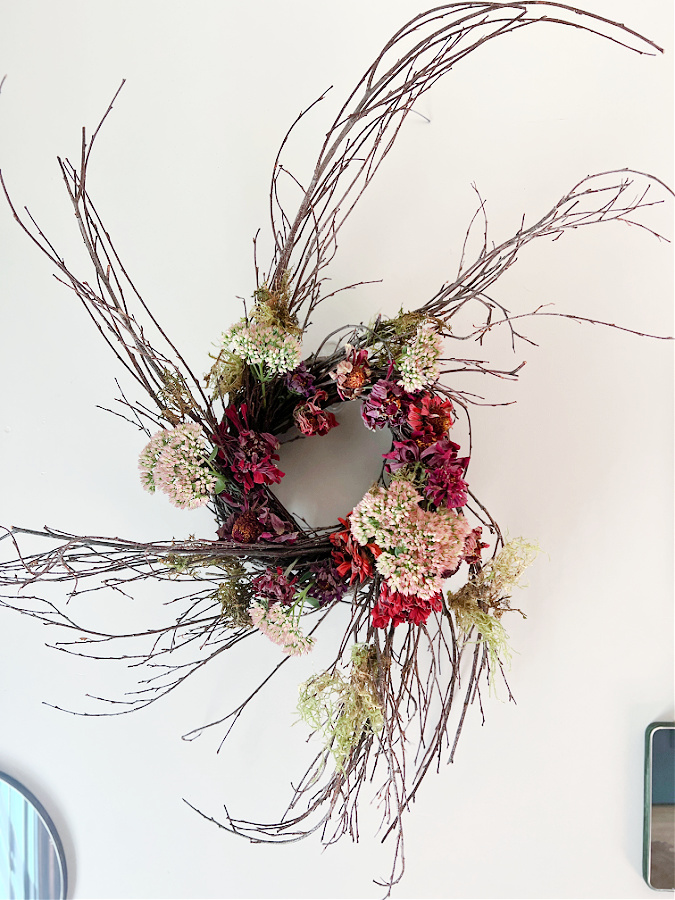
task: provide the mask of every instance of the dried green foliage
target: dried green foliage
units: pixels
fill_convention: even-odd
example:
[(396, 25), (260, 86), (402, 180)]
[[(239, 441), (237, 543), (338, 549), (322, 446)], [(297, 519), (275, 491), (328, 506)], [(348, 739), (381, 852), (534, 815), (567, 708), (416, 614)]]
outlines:
[(242, 387), (245, 367), (244, 359), (223, 347), (217, 357), (210, 356), (215, 361), (205, 379), (207, 386), (213, 391), (214, 395), (223, 398), (234, 393)]
[(380, 733), (384, 723), (383, 712), (377, 689), (377, 659), (373, 645), (357, 644), (352, 649), (352, 662), (349, 679), (337, 671), (325, 672), (300, 685), (299, 692), (298, 710), (302, 719), (310, 728), (322, 734), (326, 748), (333, 756), (337, 769), (343, 771), (345, 761), (365, 732)]
[(290, 272), (284, 272), (279, 285), (277, 289), (270, 289), (265, 283), (253, 293), (256, 304), (250, 317), (261, 324), (278, 326), (288, 333), (299, 336), (303, 330), (299, 327), (297, 317), (289, 312), (290, 298)]
[(214, 597), (221, 603), (222, 615), (233, 627), (253, 627), (249, 612), (250, 601), (253, 593), (247, 580), (235, 577), (220, 583)]
[(162, 414), (173, 426), (182, 421), (184, 417), (195, 409), (196, 403), (181, 372), (164, 369), (162, 373), (162, 379), (163, 387), (159, 394), (160, 401), (163, 405)]
[(503, 613), (509, 609), (509, 598), (524, 572), (532, 563), (540, 550), (536, 544), (517, 538), (507, 543), (496, 557), (485, 564), (475, 577), (455, 593), (449, 593), (447, 597), (448, 604), (454, 612), (458, 627), (468, 636), (476, 628), (489, 653), (491, 672), (495, 672), (501, 664), (510, 662), (511, 655), (508, 643), (508, 636), (500, 620)]

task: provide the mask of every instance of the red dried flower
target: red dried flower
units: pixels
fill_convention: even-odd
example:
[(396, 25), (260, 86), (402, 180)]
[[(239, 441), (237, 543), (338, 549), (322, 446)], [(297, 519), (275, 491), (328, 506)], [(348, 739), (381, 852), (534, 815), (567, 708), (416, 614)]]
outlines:
[(220, 424), (213, 442), (219, 447), (218, 458), (236, 481), (242, 485), (245, 492), (249, 492), (257, 485), (279, 483), (284, 474), (274, 463), (280, 459), (276, 451), (280, 445), (277, 438), (268, 433), (258, 433), (248, 428), (247, 405), (243, 403), (239, 411), (232, 405), (225, 410), (225, 417)]
[(298, 580), (297, 576), (288, 578), (282, 567), (278, 566), (274, 569), (267, 567), (264, 573), (252, 580), (251, 585), (255, 589), (257, 597), (265, 598), (269, 604), (279, 602), (285, 605), (290, 605), (293, 601)]
[(367, 398), (363, 401), (361, 413), (366, 426), (372, 431), (387, 426), (396, 426), (405, 421), (409, 403), (413, 400), (413, 396), (406, 391), (389, 377), (393, 367), (391, 367), (387, 378), (381, 379), (374, 384)]
[(442, 439), (454, 422), (454, 412), (452, 403), (434, 394), (424, 394), (415, 404), (411, 405), (408, 411), (408, 421), (414, 432), (426, 433), (434, 437), (426, 443), (432, 443)]
[(374, 559), (382, 552), (376, 544), (370, 543), (363, 547), (359, 545), (351, 533), (350, 516), (345, 519), (338, 519), (344, 527), (343, 531), (331, 533), (330, 538), (336, 549), (332, 550), (332, 556), (337, 572), (342, 579), (349, 577), (350, 586), (358, 579), (361, 583), (374, 576)]
[(482, 531), (482, 527), (475, 527), (466, 538), (463, 553), (463, 560), (470, 565), (480, 565), (481, 561), (481, 551), (490, 545), (481, 541)]
[(382, 585), (379, 599), (371, 611), (372, 620), (374, 627), (381, 628), (387, 627), (391, 621), (395, 627), (402, 623), (408, 622), (419, 625), (425, 624), (432, 611), (440, 612), (442, 608), (442, 596), (440, 592), (426, 599), (413, 595), (407, 595), (390, 589), (385, 580)]

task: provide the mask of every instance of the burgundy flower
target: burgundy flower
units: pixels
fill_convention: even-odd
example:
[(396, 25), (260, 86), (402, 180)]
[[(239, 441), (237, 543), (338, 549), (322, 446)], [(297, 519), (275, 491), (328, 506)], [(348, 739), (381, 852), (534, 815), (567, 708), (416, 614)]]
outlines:
[(307, 367), (306, 362), (301, 362), (299, 366), (291, 372), (286, 375), (285, 382), (286, 386), (290, 392), (298, 394), (308, 398), (316, 391), (314, 377)]
[(309, 571), (314, 583), (308, 590), (308, 596), (318, 600), (321, 607), (341, 598), (346, 591), (348, 587), (337, 568), (331, 560), (315, 563), (310, 566)]
[(318, 435), (323, 436), (331, 429), (339, 424), (333, 414), (321, 408), (319, 404), (327, 400), (327, 393), (322, 390), (318, 390), (311, 399), (299, 405), (294, 409), (293, 416), (297, 426), (304, 436)]
[(374, 384), (367, 398), (363, 401), (361, 411), (362, 417), (367, 427), (373, 430), (387, 426), (397, 426), (406, 421), (407, 413), (410, 402), (414, 399), (413, 395), (407, 392), (398, 384), (389, 378), (392, 369), (391, 367), (387, 378), (381, 379)]
[(388, 626), (390, 621), (395, 627), (402, 623), (408, 622), (419, 625), (425, 624), (432, 611), (438, 612), (442, 610), (442, 596), (440, 592), (425, 600), (415, 595), (406, 595), (390, 589), (386, 582), (382, 582), (380, 597), (371, 611), (372, 620), (374, 627), (383, 628)]
[(427, 393), (410, 406), (407, 415), (408, 422), (414, 432), (427, 433), (433, 436), (432, 443), (443, 438), (453, 423), (453, 407), (451, 402), (443, 399), (437, 395)]
[(251, 583), (258, 597), (265, 598), (269, 604), (279, 602), (287, 606), (292, 604), (295, 593), (298, 577), (296, 576), (289, 579), (281, 566), (274, 569), (267, 568), (263, 574), (253, 579)]
[(226, 539), (226, 534), (232, 541), (240, 543), (256, 543), (263, 531), (263, 526), (259, 521), (256, 514), (253, 510), (249, 509), (245, 511), (233, 516), (229, 529), (224, 525), (219, 528), (218, 535), (220, 539)]
[(338, 363), (335, 371), (330, 373), (330, 377), (335, 381), (338, 393), (342, 400), (351, 400), (361, 395), (368, 382), (371, 372), (368, 362), (368, 350), (358, 350), (347, 343), (345, 348), (346, 354), (345, 359)]
[(249, 492), (257, 485), (279, 483), (284, 474), (274, 463), (280, 459), (276, 451), (279, 446), (278, 439), (269, 433), (258, 433), (248, 428), (246, 404), (242, 404), (239, 413), (232, 404), (225, 411), (225, 417), (218, 427), (218, 433), (214, 437), (214, 441), (219, 448), (218, 457), (231, 473), (233, 478), (242, 485), (245, 492)]
[(469, 458), (456, 459), (461, 446), (445, 437), (423, 449), (420, 455), (423, 462), (429, 469), (449, 464), (462, 464), (465, 469), (469, 462)]
[(454, 463), (447, 463), (429, 471), (423, 490), (426, 497), (432, 501), (436, 507), (443, 505), (449, 508), (460, 508), (466, 505), (468, 486), (463, 477), (465, 473), (465, 460), (459, 460)]
[(267, 499), (264, 494), (252, 492), (239, 501), (228, 495), (221, 495), (229, 506), (233, 508), (229, 517), (217, 531), (218, 539), (240, 543), (250, 544), (264, 541), (269, 542), (294, 542), (298, 535), (289, 523), (285, 522), (268, 508)]
[(383, 459), (386, 460), (385, 466), (388, 471), (393, 473), (408, 465), (413, 465), (421, 461), (422, 449), (415, 440), (404, 440), (402, 441), (393, 441), (393, 450), (386, 454), (383, 454)]
[(360, 546), (351, 533), (350, 516), (345, 519), (338, 519), (344, 527), (343, 531), (331, 533), (330, 538), (336, 549), (332, 550), (332, 558), (340, 578), (345, 579), (349, 576), (349, 584), (351, 585), (358, 579), (361, 584), (374, 575), (374, 560), (381, 552), (378, 546), (369, 542), (364, 548)]

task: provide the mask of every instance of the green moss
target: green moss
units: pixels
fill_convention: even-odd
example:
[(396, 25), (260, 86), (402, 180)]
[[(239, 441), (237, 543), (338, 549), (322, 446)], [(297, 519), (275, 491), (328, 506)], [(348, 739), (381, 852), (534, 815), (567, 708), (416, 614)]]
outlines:
[(363, 644), (356, 644), (352, 650), (352, 664), (349, 678), (339, 672), (326, 672), (312, 678), (299, 687), (298, 711), (303, 721), (313, 730), (321, 733), (326, 747), (332, 754), (337, 768), (343, 772), (345, 761), (365, 732), (380, 733), (384, 723), (383, 711), (377, 692), (377, 658), (373, 647)]
[(243, 359), (223, 347), (217, 357), (212, 357), (214, 364), (205, 379), (208, 387), (213, 391), (214, 395), (223, 398), (234, 393), (242, 387), (245, 367), (245, 363)]

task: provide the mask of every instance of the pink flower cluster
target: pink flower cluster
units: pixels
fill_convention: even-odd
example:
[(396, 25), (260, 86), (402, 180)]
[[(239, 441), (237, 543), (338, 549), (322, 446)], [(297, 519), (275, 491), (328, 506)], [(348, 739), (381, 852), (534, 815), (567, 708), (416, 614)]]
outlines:
[(354, 509), (351, 519), (352, 534), (362, 547), (372, 540), (382, 552), (376, 558), (376, 568), (386, 580), (389, 589), (406, 595), (429, 599), (441, 591), (444, 574), (456, 569), (462, 557), (465, 540), (472, 530), (462, 513), (444, 508), (433, 511), (424, 510), (420, 505), (422, 497), (412, 483), (396, 477), (388, 488), (374, 487)]
[(217, 476), (205, 466), (208, 453), (202, 429), (196, 423), (178, 424), (173, 430), (164, 429), (155, 434), (140, 454), (139, 467), (143, 487), (150, 492), (159, 490), (167, 494), (171, 503), (180, 509), (194, 509), (207, 503), (217, 481)]
[(299, 624), (294, 620), (291, 610), (284, 607), (279, 603), (273, 603), (268, 609), (262, 604), (253, 604), (249, 610), (250, 618), (254, 625), (274, 643), (280, 646), (285, 654), (292, 656), (298, 656), (310, 652), (314, 642), (312, 638), (304, 635)]

